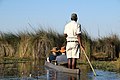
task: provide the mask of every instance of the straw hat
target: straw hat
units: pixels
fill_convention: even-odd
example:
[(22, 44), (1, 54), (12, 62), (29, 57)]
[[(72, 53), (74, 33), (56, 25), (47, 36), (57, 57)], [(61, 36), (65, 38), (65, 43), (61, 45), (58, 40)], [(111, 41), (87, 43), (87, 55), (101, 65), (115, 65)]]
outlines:
[(53, 47), (51, 51), (54, 52), (58, 52), (58, 51), (57, 47)]
[(65, 48), (66, 47), (61, 47), (61, 50), (58, 50), (62, 53), (64, 53), (66, 51)]

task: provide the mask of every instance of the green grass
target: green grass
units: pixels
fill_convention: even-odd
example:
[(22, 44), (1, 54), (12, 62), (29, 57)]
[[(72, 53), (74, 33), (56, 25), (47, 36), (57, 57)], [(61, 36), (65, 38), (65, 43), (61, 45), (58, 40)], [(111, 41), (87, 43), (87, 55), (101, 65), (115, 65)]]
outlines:
[(119, 66), (120, 62), (119, 64), (120, 61), (92, 61), (92, 64), (94, 68), (104, 70), (118, 72), (120, 72), (120, 64)]

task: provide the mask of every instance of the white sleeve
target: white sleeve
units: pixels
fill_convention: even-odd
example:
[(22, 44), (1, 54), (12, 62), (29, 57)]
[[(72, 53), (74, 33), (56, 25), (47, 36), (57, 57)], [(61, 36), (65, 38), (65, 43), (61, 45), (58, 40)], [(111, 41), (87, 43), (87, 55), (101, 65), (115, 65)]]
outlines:
[(77, 29), (77, 34), (81, 34), (81, 24), (78, 24)]
[(65, 25), (64, 32), (64, 34), (67, 34), (67, 30)]

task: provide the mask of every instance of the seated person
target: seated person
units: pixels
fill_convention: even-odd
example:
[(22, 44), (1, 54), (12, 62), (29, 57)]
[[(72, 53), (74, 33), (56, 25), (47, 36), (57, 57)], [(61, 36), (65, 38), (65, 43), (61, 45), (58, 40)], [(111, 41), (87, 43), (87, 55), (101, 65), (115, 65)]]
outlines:
[(47, 59), (48, 62), (50, 62), (54, 60), (56, 60), (56, 56), (57, 56), (59, 51), (58, 51), (57, 47), (52, 47), (54, 48), (50, 51), (52, 52), (48, 58)]
[(67, 59), (65, 47), (61, 47), (61, 50), (59, 50), (61, 53), (62, 54), (58, 56), (57, 55), (56, 60), (58, 64), (64, 62), (62, 63), (67, 63)]

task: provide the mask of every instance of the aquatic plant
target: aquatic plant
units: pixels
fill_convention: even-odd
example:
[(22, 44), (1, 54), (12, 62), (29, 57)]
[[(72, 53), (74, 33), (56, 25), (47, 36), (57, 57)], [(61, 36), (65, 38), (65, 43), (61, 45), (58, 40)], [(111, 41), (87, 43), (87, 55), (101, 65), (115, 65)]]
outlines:
[(51, 51), (52, 47), (56, 46), (60, 48), (63, 45), (64, 41), (64, 36), (56, 32), (51, 29), (45, 30), (41, 28), (42, 29), (35, 30), (35, 32), (34, 33), (26, 31), (15, 33), (2, 33), (1, 31), (0, 36), (0, 48), (1, 52), (0, 53), (0, 57), (12, 57), (23, 58), (27, 58), (36, 59), (43, 58), (47, 57), (50, 53), (50, 49)]
[(115, 34), (105, 37), (101, 38), (99, 38), (96, 40), (92, 41), (92, 51), (93, 49), (92, 54), (93, 52), (92, 56), (96, 59), (99, 59), (100, 58), (104, 60), (113, 60), (117, 58), (119, 58), (120, 45), (120, 41), (118, 36)]

